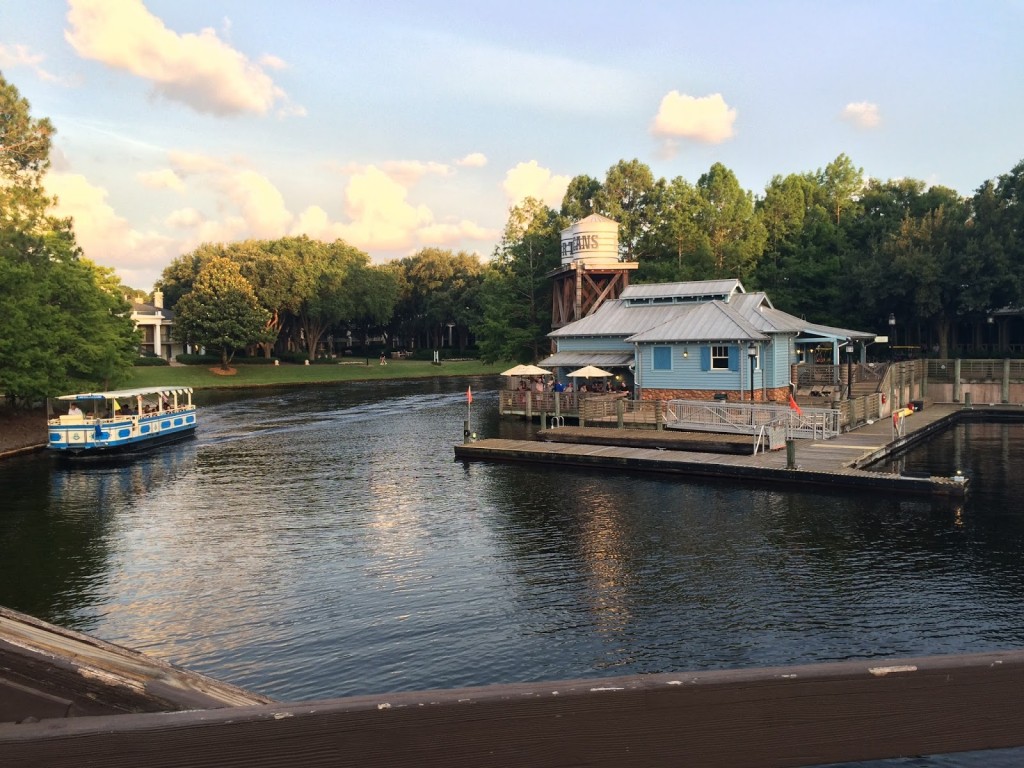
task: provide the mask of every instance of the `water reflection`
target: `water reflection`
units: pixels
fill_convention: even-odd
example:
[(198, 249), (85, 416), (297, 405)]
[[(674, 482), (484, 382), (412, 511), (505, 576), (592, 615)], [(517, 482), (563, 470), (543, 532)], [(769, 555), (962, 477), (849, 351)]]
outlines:
[(1022, 645), (1024, 520), (1012, 500), (1020, 494), (1021, 425), (964, 425), (899, 459), (903, 469), (948, 474), (960, 467), (974, 477), (971, 495), (960, 505), (866, 494), (793, 493), (671, 478), (452, 461), (452, 445), (461, 440), (466, 385), (473, 385), (475, 431), (517, 438), (534, 430), (521, 422), (498, 422), (491, 380), (441, 380), (204, 394), (198, 439), (124, 464), (75, 471), (38, 455), (0, 463), (0, 484), (11, 503), (0, 510), (0, 603), (146, 651), (281, 699), (304, 699), (374, 692), (618, 674), (802, 663), (853, 658), (999, 650)]

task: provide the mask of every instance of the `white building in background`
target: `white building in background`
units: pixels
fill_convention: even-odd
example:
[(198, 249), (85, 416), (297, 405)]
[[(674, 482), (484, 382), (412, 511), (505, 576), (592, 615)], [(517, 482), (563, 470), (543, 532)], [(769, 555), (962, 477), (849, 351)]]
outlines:
[(153, 304), (133, 301), (132, 306), (131, 318), (137, 327), (143, 331), (143, 339), (140, 345), (140, 353), (151, 354), (172, 361), (176, 355), (184, 352), (184, 346), (172, 339), (172, 330), (174, 322), (174, 311), (163, 308), (163, 295), (161, 291), (154, 291)]

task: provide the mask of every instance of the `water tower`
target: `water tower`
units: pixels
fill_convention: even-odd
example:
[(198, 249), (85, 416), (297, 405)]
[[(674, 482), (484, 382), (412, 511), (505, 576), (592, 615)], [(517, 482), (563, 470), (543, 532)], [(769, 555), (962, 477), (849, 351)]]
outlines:
[(561, 267), (551, 273), (553, 280), (552, 328), (556, 329), (590, 314), (607, 299), (616, 299), (629, 284), (629, 272), (637, 268), (638, 263), (621, 261), (618, 245), (618, 223), (600, 214), (592, 214), (564, 229), (561, 234)]

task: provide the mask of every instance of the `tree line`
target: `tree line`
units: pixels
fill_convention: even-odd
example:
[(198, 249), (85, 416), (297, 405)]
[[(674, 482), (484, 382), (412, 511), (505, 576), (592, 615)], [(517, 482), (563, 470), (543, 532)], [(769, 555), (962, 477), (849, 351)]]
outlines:
[[(618, 161), (601, 180), (583, 174), (572, 179), (558, 210), (531, 198), (511, 208), (502, 236), (490, 259), (433, 247), (379, 266), (368, 254), (340, 240), (328, 244), (305, 237), (204, 244), (167, 265), (157, 285), (176, 314), (174, 333), (180, 341), (218, 351), (225, 366), (237, 350), (250, 348), (268, 356), (294, 349), (310, 360), (348, 343), (407, 349), (473, 349), (486, 360), (536, 361), (550, 350), (552, 272), (560, 267), (560, 230), (594, 212), (620, 222), (620, 258), (637, 263), (633, 283), (739, 278), (749, 290), (765, 289), (778, 307), (814, 322), (884, 333), (890, 313), (898, 317), (905, 339), (931, 347), (945, 358), (962, 321), (982, 321), (996, 309), (1024, 306), (1022, 199), (1024, 195), (1024, 161), (965, 198), (951, 189), (910, 179), (883, 181), (867, 178), (844, 153), (820, 170), (773, 177), (761, 195), (744, 190), (732, 170), (717, 162), (693, 184), (682, 177), (660, 179), (640, 160)], [(32, 119), (28, 105), (0, 74), (0, 389), (11, 400), (36, 398), (63, 390), (118, 383), (138, 353), (140, 340), (128, 317), (127, 292), (111, 271), (84, 259), (74, 240), (73, 222), (48, 215), (52, 201), (42, 190), (54, 127), (46, 119)]]

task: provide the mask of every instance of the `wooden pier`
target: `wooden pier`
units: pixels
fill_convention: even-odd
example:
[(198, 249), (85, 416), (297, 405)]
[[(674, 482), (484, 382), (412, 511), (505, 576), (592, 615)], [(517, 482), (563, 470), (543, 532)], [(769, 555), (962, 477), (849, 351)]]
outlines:
[(487, 439), (455, 446), (455, 457), (462, 460), (537, 463), (549, 466), (567, 466), (649, 472), (696, 477), (741, 480), (755, 483), (885, 491), (903, 494), (958, 497), (964, 495), (968, 485), (966, 477), (914, 477), (871, 471), (863, 468), (896, 453), (964, 418), (1024, 418), (1024, 410), (1017, 406), (965, 408), (958, 404), (931, 404), (905, 419), (903, 435), (896, 435), (890, 418), (881, 419), (829, 440), (792, 440), (793, 462), (788, 450), (741, 455), (699, 446), (696, 434), (685, 435), (678, 446), (665, 445), (668, 435), (599, 428), (566, 429), (566, 439), (554, 443), (556, 430), (542, 431), (543, 440), (517, 440)]

